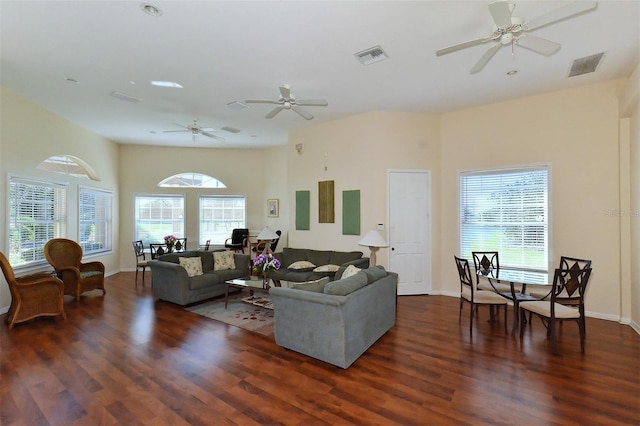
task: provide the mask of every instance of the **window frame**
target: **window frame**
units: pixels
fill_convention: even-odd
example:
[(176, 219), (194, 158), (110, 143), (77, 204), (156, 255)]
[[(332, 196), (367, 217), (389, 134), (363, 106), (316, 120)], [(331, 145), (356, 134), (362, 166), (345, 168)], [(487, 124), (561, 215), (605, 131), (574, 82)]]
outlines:
[[(187, 199), (185, 194), (160, 194), (138, 193), (134, 193), (134, 210), (133, 208), (134, 220), (134, 240), (142, 240), (145, 245), (152, 243), (164, 243), (164, 236), (169, 235), (174, 235), (179, 238), (186, 237), (186, 224), (187, 210), (186, 203)], [(141, 198), (151, 198), (172, 200), (179, 199), (182, 201), (182, 216), (181, 220), (182, 224), (182, 233), (174, 230), (163, 230), (158, 233), (157, 239), (151, 239), (143, 237), (139, 234), (138, 225), (139, 220), (138, 217), (138, 206), (139, 208), (138, 199)]]
[[(78, 185), (78, 242), (81, 246), (83, 250), (83, 255), (87, 256), (105, 253), (113, 250), (113, 206), (114, 202), (113, 191), (87, 186)], [(89, 241), (84, 241), (82, 236), (83, 232), (83, 195), (89, 193), (98, 196), (102, 196), (108, 202), (108, 206), (105, 205), (103, 212), (104, 216), (104, 220), (100, 221), (96, 221), (96, 214), (93, 218), (94, 225), (98, 228), (97, 223), (102, 223), (104, 239), (102, 242), (102, 247), (98, 249), (93, 249), (87, 245)]]
[[(50, 238), (66, 238), (68, 234), (69, 208), (69, 184), (65, 182), (9, 174), (7, 181), (7, 226), (7, 240), (5, 248), (12, 267), (17, 271), (39, 267), (48, 264), (43, 253), (44, 246)], [(18, 226), (22, 227), (29, 223), (15, 219), (12, 213), (12, 207), (17, 201), (12, 198), (12, 188), (14, 184), (26, 185), (53, 190), (53, 198), (57, 197), (61, 200), (52, 200), (51, 207), (54, 209), (51, 220), (41, 221), (43, 225), (51, 224), (51, 232), (45, 232), (40, 241), (40, 245), (36, 240), (36, 231), (32, 232), (34, 239), (31, 249), (33, 253), (33, 259), (22, 263), (16, 262), (18, 252), (22, 250), (22, 237), (16, 248), (12, 242), (13, 227)], [(37, 256), (37, 252), (41, 252), (42, 256)], [(31, 216), (32, 221), (38, 221)], [(44, 203), (48, 200), (39, 200)], [(33, 206), (31, 210), (37, 210)], [(35, 200), (32, 205), (36, 204)]]
[[(550, 258), (551, 225), (550, 221), (551, 205), (551, 165), (546, 163), (475, 170), (458, 171), (458, 249), (460, 256), (471, 259), (471, 251), (493, 251), (497, 250), (500, 254), (500, 266), (543, 272), (549, 272)], [(463, 211), (469, 203), (469, 196), (465, 198), (465, 179), (482, 177), (493, 178), (496, 182), (501, 179), (517, 177), (518, 173), (522, 179), (528, 173), (537, 173), (542, 172), (538, 178), (544, 179), (545, 188), (540, 188), (541, 194), (537, 194), (538, 198), (529, 190), (526, 198), (520, 197), (519, 203), (504, 197), (499, 198), (508, 200), (497, 204), (492, 201), (491, 206), (496, 206), (501, 220), (492, 221), (490, 214), (483, 213), (483, 217), (489, 216), (489, 220), (473, 222), (476, 227), (493, 228), (501, 232), (508, 232), (501, 236), (501, 242), (497, 245), (483, 246), (481, 240), (486, 237), (480, 236), (475, 238), (481, 245), (474, 247), (474, 238), (464, 234), (464, 227), (470, 227), (471, 222), (465, 219)], [(533, 216), (531, 212), (538, 208), (543, 208), (542, 215), (539, 211), (534, 220), (514, 220), (513, 209), (507, 208), (516, 206), (521, 212)], [(521, 246), (514, 250), (502, 240), (514, 242), (514, 228), (520, 228)], [(529, 189), (533, 186), (508, 186), (503, 183), (494, 188), (510, 188), (511, 193), (514, 189)], [(496, 189), (488, 190), (487, 196), (496, 196)], [(479, 203), (486, 207), (489, 203), (485, 201)], [(533, 248), (537, 245), (541, 245), (539, 249)], [(522, 219), (521, 215), (514, 218)], [(537, 251), (542, 252), (538, 254), (532, 253)], [(527, 240), (530, 244), (527, 249)]]
[[(200, 194), (198, 198), (198, 236), (200, 245), (204, 245), (207, 240), (211, 240), (211, 245), (224, 245), (226, 239), (230, 237), (232, 229), (237, 228), (247, 228), (247, 199), (246, 195), (227, 195), (205, 194)], [(244, 202), (243, 211), (243, 220), (235, 220), (235, 218), (231, 218), (227, 220), (203, 220), (203, 201), (208, 200), (230, 200), (233, 199), (240, 199)], [(205, 223), (228, 222), (228, 225), (222, 230), (217, 232), (208, 230)], [(217, 235), (220, 239), (216, 239)]]

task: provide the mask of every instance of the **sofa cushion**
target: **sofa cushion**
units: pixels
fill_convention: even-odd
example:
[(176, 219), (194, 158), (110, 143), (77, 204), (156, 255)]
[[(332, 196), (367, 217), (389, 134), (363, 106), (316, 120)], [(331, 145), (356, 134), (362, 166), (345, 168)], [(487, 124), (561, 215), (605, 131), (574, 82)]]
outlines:
[(341, 265), (345, 263), (362, 258), (364, 252), (356, 251), (350, 252), (332, 252), (332, 255), (330, 261), (325, 263), (337, 264), (335, 265)]
[(361, 271), (360, 271), (355, 274), (349, 277), (341, 279), (336, 281), (330, 282), (324, 286), (323, 292), (326, 294), (337, 295), (341, 295), (343, 296), (351, 293), (367, 285), (367, 275)]
[(300, 290), (310, 291), (320, 293), (322, 293), (325, 286), (329, 281), (329, 277), (324, 277), (317, 280), (294, 284), (292, 288)]
[(308, 261), (304, 260), (301, 260), (294, 262), (287, 266), (287, 269), (295, 270), (300, 271), (304, 271), (313, 270), (316, 266), (316, 265)]
[(362, 270), (353, 265), (349, 265), (343, 272), (340, 278), (340, 279), (347, 278), (354, 275), (358, 272)]
[(339, 265), (327, 264), (316, 267), (316, 268), (313, 269), (313, 272), (336, 272), (340, 267)]
[(214, 266), (215, 271), (235, 269), (234, 255), (232, 251), (221, 251), (219, 252), (213, 252)]
[(210, 288), (215, 285), (223, 282), (218, 275), (212, 272), (208, 272), (201, 275), (189, 278), (188, 286), (190, 290), (194, 290)]
[(288, 248), (284, 248), (282, 254), (283, 252), (282, 265), (289, 265), (297, 261), (302, 260), (307, 260), (307, 254), (309, 250), (307, 249)]
[(198, 254), (201, 260), (203, 273), (205, 272), (212, 271), (214, 268), (214, 262), (213, 257), (210, 252), (204, 251), (199, 251)]
[(329, 264), (331, 259), (332, 251), (313, 250), (309, 250), (307, 254), (307, 260), (316, 265), (317, 266), (322, 265)]
[(181, 257), (177, 260), (179, 260), (179, 264), (186, 270), (188, 277), (198, 276), (203, 274), (201, 258), (199, 257)]
[(387, 273), (383, 266), (380, 265), (376, 266), (361, 270), (367, 275), (367, 278), (368, 284), (372, 283), (372, 282), (384, 277), (388, 274)]

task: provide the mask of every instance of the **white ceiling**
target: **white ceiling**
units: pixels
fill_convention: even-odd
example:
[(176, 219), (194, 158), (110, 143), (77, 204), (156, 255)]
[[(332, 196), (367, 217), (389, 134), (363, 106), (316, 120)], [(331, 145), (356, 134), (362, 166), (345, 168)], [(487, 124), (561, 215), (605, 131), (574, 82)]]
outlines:
[[(434, 54), (437, 49), (491, 34), (493, 22), (485, 1), (149, 1), (161, 9), (163, 15), (154, 17), (141, 12), (141, 1), (61, 1), (1, 0), (0, 4), (1, 78), (2, 86), (85, 128), (120, 143), (173, 146), (233, 147), (244, 148), (286, 144), (288, 131), (369, 111), (444, 112), (498, 101), (629, 76), (640, 59), (640, 0), (600, 1), (595, 10), (536, 30), (531, 33), (562, 44), (561, 50), (549, 58), (516, 46), (512, 56), (510, 46), (503, 47), (482, 72), (471, 76), (469, 71), (491, 44), (477, 46), (439, 57)], [(263, 118), (274, 105), (251, 104), (249, 108), (237, 111), (226, 107), (227, 103), (254, 98), (277, 99), (280, 84), (289, 83), (297, 99), (325, 98), (329, 107), (305, 107), (316, 116), (309, 122), (292, 111), (283, 111), (271, 120)], [(553, 0), (517, 1), (513, 15), (526, 21), (568, 3)], [(605, 51), (604, 58), (595, 73), (567, 78), (572, 60)], [(174, 123), (189, 125), (195, 117), (202, 127), (213, 127), (226, 143), (201, 136), (193, 143), (190, 133), (161, 133), (165, 130), (178, 130)], [(353, 54), (380, 44), (390, 59), (364, 67)], [(178, 81), (184, 89), (157, 88), (148, 84), (152, 80)], [(141, 100), (134, 104), (109, 96), (114, 90)], [(219, 129), (225, 125), (242, 130), (234, 135)], [(512, 68), (520, 71), (512, 77), (505, 74)]]

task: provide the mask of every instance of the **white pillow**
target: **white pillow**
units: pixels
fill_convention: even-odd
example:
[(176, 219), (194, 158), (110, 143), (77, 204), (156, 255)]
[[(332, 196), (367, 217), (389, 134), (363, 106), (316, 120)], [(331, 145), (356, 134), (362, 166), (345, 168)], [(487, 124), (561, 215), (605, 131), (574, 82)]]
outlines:
[(293, 284), (293, 288), (295, 289), (315, 292), (322, 293), (325, 285), (329, 282), (329, 277), (324, 277), (314, 281), (310, 281), (301, 283), (297, 283)]
[(220, 251), (218, 252), (213, 252), (214, 264), (214, 270), (227, 270), (236, 269), (234, 258), (234, 253), (231, 251)]
[(287, 269), (299, 270), (302, 269), (309, 269), (314, 268), (317, 266), (316, 265), (308, 261), (297, 261), (289, 265)]
[(356, 267), (353, 265), (349, 265), (344, 271), (341, 277), (341, 279), (347, 278), (351, 276), (356, 274), (357, 272), (361, 271), (361, 269)]
[(327, 264), (328, 265), (324, 265), (316, 267), (313, 271), (314, 272), (336, 272), (339, 268), (340, 267), (339, 265)]
[(189, 277), (199, 276), (203, 274), (201, 258), (199, 257), (178, 257), (179, 263), (186, 271)]

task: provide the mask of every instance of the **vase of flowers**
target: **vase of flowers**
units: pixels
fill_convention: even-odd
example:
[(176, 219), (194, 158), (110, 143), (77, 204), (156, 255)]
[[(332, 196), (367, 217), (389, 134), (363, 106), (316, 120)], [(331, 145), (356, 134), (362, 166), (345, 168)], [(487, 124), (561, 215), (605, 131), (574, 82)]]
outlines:
[(280, 269), (281, 265), (280, 261), (274, 257), (271, 253), (267, 254), (261, 254), (256, 257), (253, 262), (253, 268), (256, 273), (260, 276), (262, 276), (263, 282), (263, 288), (269, 288), (268, 279), (268, 273), (272, 271)]
[(168, 235), (164, 237), (165, 244), (169, 253), (173, 252), (173, 248), (177, 240), (177, 237), (173, 235)]

